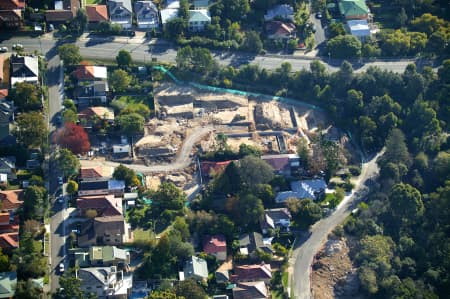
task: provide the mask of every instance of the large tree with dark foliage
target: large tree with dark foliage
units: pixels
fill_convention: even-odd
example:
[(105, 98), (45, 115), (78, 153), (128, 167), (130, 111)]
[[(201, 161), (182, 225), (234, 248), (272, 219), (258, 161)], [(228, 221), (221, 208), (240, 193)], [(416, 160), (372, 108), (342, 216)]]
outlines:
[(75, 154), (83, 154), (90, 150), (90, 145), (89, 138), (83, 127), (80, 126), (73, 123), (67, 122), (64, 127), (56, 131), (54, 137), (54, 141), (62, 147), (69, 149)]

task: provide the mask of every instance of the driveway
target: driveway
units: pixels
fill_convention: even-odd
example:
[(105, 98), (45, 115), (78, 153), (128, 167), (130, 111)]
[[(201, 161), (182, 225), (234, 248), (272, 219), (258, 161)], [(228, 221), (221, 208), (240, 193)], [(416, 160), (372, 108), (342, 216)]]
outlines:
[(315, 47), (317, 48), (321, 48), (325, 46), (326, 37), (325, 36), (325, 31), (322, 25), (321, 19), (316, 18), (315, 14), (311, 14), (310, 19), (311, 22), (313, 23), (316, 30), (314, 34), (315, 43)]

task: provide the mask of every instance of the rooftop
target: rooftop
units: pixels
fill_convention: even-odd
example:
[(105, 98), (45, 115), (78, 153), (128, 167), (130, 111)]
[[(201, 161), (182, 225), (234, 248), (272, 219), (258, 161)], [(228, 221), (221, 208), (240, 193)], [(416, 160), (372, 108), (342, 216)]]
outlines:
[(95, 22), (108, 21), (108, 13), (107, 6), (105, 5), (86, 5), (85, 7), (87, 16), (89, 22)]

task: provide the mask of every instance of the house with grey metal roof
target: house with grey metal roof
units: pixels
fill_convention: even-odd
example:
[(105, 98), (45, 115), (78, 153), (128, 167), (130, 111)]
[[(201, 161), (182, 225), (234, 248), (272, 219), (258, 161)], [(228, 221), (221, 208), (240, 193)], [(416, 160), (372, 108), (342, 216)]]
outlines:
[(123, 28), (127, 29), (132, 27), (132, 19), (133, 11), (132, 7), (131, 0), (109, 0), (107, 4), (108, 6), (110, 22), (113, 24), (119, 24)]
[(82, 268), (77, 271), (77, 276), (81, 281), (81, 288), (83, 292), (90, 293), (94, 293), (96, 297), (101, 299), (105, 298), (127, 298), (131, 294), (132, 284), (132, 274), (124, 274), (123, 271), (117, 271), (117, 267), (113, 266), (111, 267), (100, 267)]
[(0, 298), (10, 298), (14, 297), (17, 283), (17, 273), (15, 272), (4, 272), (0, 273)]
[(197, 257), (195, 256), (190, 257), (186, 262), (183, 270), (184, 274), (184, 279), (187, 279), (192, 278), (199, 281), (206, 280), (208, 277), (208, 271), (207, 264), (205, 260)]
[(137, 24), (138, 28), (144, 29), (155, 28), (155, 29), (159, 27), (159, 19), (158, 10), (154, 3), (150, 1), (136, 1), (134, 4), (134, 11), (136, 16)]

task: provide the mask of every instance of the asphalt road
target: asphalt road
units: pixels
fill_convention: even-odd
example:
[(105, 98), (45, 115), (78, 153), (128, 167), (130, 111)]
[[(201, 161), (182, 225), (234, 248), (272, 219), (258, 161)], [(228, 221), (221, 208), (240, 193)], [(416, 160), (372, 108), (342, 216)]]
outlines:
[[(66, 241), (66, 235), (64, 217), (65, 219), (65, 206), (54, 200), (52, 204), (52, 211), (53, 215), (50, 222), (51, 237), (50, 242), (50, 248), (51, 292), (54, 293), (59, 287), (59, 265), (66, 255), (65, 245)], [(49, 130), (51, 133), (57, 128), (58, 124), (55, 118), (59, 115), (62, 106), (61, 103), (64, 97), (63, 70), (59, 56), (55, 55), (51, 53), (46, 57), (48, 62), (47, 69), (47, 81), (49, 100), (48, 110)], [(57, 178), (60, 174), (54, 162), (50, 158), (50, 164), (48, 176), (49, 180), (49, 194), (54, 195), (61, 190), (57, 182)], [(50, 149), (56, 150), (55, 146), (51, 144), (50, 138)]]
[[(158, 42), (155, 44), (151, 44), (147, 41), (123, 38), (109, 39), (102, 38), (90, 39), (83, 39), (77, 40), (76, 44), (80, 47), (80, 51), (83, 56), (90, 59), (114, 59), (119, 51), (123, 49), (131, 52), (134, 60), (140, 62), (150, 61), (153, 57), (159, 61), (175, 63), (176, 50), (172, 49), (166, 42)], [(289, 62), (292, 66), (293, 71), (297, 71), (303, 69), (309, 69), (309, 65), (313, 58), (309, 57), (299, 57), (275, 55), (253, 55), (237, 52), (226, 53), (217, 51), (212, 53), (220, 65), (231, 65), (237, 67), (247, 64), (255, 64), (263, 68), (270, 70), (274, 70), (279, 67), (284, 62)], [(46, 53), (49, 58), (55, 54), (58, 45), (56, 40), (48, 38), (14, 37), (3, 41), (0, 46), (6, 46), (12, 48), (13, 43), (19, 43), (24, 45), (25, 51)], [(393, 60), (391, 61), (376, 61), (368, 63), (354, 65), (355, 72), (360, 72), (365, 70), (370, 66), (377, 66), (384, 69), (400, 73), (404, 72), (407, 65), (414, 60)], [(322, 61), (330, 72), (338, 70), (340, 63), (332, 64), (327, 64), (328, 58)]]
[(294, 299), (308, 299), (313, 298), (310, 288), (311, 265), (314, 257), (330, 232), (338, 225), (343, 222), (346, 217), (350, 214), (356, 202), (363, 197), (364, 183), (369, 179), (377, 175), (378, 171), (378, 167), (376, 161), (381, 154), (380, 153), (363, 165), (361, 174), (355, 188), (350, 196), (346, 197), (337, 208), (334, 213), (318, 222), (311, 228), (309, 237), (305, 240), (301, 240), (297, 243), (290, 259), (290, 267), (293, 273), (291, 288), (291, 294)]

